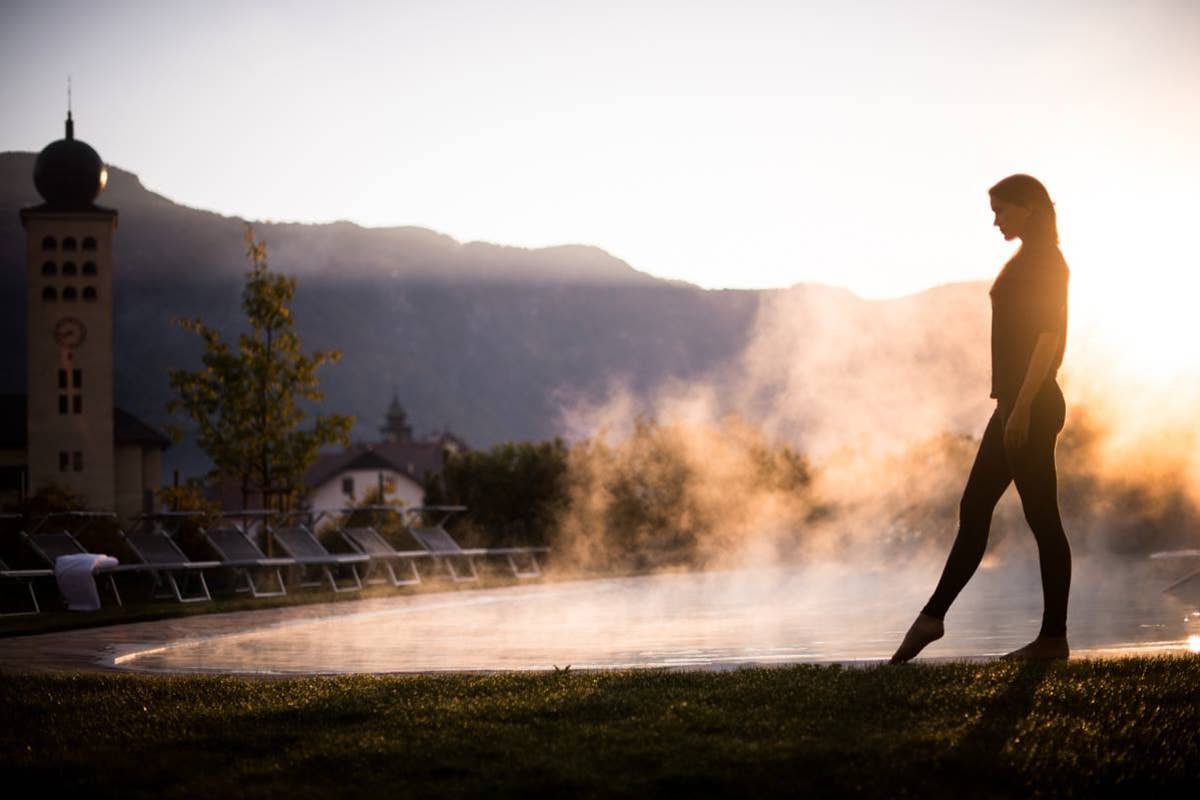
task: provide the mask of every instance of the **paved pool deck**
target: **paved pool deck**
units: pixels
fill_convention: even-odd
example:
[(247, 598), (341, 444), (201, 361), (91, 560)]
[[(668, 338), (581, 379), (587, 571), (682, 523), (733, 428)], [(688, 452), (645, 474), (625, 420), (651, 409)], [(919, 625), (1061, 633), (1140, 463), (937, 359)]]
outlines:
[(222, 613), (200, 614), (163, 620), (112, 625), (0, 639), (0, 673), (131, 672), (115, 663), (117, 659), (129, 653), (163, 646), (177, 641), (209, 638), (283, 624), (364, 613), (392, 607), (396, 598), (382, 597), (345, 602), (320, 603)]

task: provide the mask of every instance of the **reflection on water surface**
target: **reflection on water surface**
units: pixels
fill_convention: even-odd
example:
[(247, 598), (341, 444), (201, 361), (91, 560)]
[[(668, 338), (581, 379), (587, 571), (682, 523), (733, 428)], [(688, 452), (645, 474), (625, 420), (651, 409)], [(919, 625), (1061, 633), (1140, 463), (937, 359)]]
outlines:
[[(143, 670), (279, 673), (334, 673), (463, 670), (542, 670), (569, 665), (578, 668), (668, 667), (725, 667), (748, 664), (874, 660), (888, 657), (935, 583), (937, 572), (853, 571), (844, 567), (785, 568), (648, 576), (402, 596), (382, 610), (293, 623), (194, 642), (182, 642), (121, 658), (122, 666)], [(1077, 566), (1070, 610), (1071, 645), (1076, 653), (1104, 649), (1200, 650), (1200, 614), (1194, 604), (1161, 592), (1162, 574), (1138, 567), (1120, 573)], [(1029, 641), (1038, 632), (1042, 596), (1036, 572), (1009, 567), (980, 571), (947, 617), (947, 636), (925, 651), (928, 657), (978, 657), (1004, 653)]]

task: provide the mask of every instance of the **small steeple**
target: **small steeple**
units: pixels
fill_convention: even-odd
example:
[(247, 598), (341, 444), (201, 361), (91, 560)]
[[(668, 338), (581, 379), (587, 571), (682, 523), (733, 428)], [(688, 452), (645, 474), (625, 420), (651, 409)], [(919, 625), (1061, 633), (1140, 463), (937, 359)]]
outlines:
[(68, 140), (74, 140), (74, 126), (72, 116), (72, 98), (71, 79), (68, 75), (68, 109), (65, 127), (65, 138)]
[(413, 432), (411, 425), (407, 422), (407, 414), (399, 402), (398, 394), (394, 388), (393, 397), (385, 416), (385, 424), (380, 428), (380, 432), (384, 437), (385, 441), (392, 442), (406, 442), (412, 440)]

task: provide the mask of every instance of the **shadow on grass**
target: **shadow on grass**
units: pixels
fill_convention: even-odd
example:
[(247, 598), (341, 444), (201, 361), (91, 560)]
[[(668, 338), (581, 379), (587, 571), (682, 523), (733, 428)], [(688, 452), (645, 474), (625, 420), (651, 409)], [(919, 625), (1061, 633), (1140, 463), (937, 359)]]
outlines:
[(981, 776), (987, 776), (998, 784), (1010, 781), (1015, 776), (1002, 765), (1002, 754), (1033, 710), (1037, 694), (1051, 668), (1052, 661), (1025, 661), (1017, 665), (1008, 684), (988, 700), (975, 723), (963, 734), (947, 756), (947, 760), (965, 780), (972, 784), (977, 784)]

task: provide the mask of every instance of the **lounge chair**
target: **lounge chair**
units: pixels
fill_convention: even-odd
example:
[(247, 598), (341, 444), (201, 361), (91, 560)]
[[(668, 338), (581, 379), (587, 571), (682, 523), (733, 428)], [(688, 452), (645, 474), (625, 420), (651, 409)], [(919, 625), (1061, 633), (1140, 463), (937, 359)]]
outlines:
[[(90, 553), (67, 531), (33, 534), (21, 533), (22, 537), (32, 552), (42, 559), (52, 571), (56, 560), (62, 556)], [(101, 576), (106, 577), (108, 585), (118, 606), (123, 605), (115, 580), (115, 575), (121, 573), (154, 571), (154, 567), (144, 564), (122, 564), (114, 567), (103, 567), (96, 571), (98, 585)]]
[(41, 611), (33, 585), (34, 580), (40, 578), (53, 578), (53, 569), (13, 570), (0, 559), (0, 579), (19, 582), (27, 588), (33, 610), (9, 611), (0, 611), (0, 616), (9, 616), (37, 614)]
[[(297, 566), (318, 568), (334, 592), (361, 590), (363, 586), (356, 566), (370, 562), (369, 556), (360, 553), (350, 554), (332, 554), (325, 549), (309, 530), (301, 527), (277, 528), (272, 534), (274, 540), (287, 555), (294, 560)], [(348, 566), (354, 585), (341, 586), (334, 576), (330, 566)], [(303, 586), (320, 586), (324, 581), (311, 581), (299, 583)]]
[(545, 546), (531, 546), (527, 547), (512, 547), (490, 548), (486, 550), (487, 556), (504, 556), (514, 576), (519, 579), (527, 579), (540, 578), (542, 574), (537, 554), (550, 552), (550, 548)]
[[(158, 585), (163, 585), (163, 576), (170, 593), (156, 593), (156, 597), (173, 597), (180, 603), (210, 601), (211, 597), (203, 571), (221, 566), (219, 561), (193, 562), (184, 554), (165, 532), (160, 531), (121, 534), (128, 547), (141, 562), (154, 568)], [(187, 588), (193, 589), (192, 593), (184, 593)], [(184, 588), (179, 584), (184, 581)]]
[[(412, 536), (436, 558), (443, 562), (454, 581), (469, 581), (479, 579), (474, 560), (478, 557), (504, 557), (515, 577), (521, 579), (538, 578), (542, 574), (536, 554), (549, 552), (549, 547), (511, 547), (462, 549), (444, 527), (446, 520), (455, 513), (467, 510), (465, 506), (427, 506), (408, 509), (413, 522), (428, 514), (436, 517), (436, 523), (428, 526), (418, 526), (410, 522), (408, 528)], [(451, 559), (457, 557), (468, 569), (460, 576)], [(524, 566), (520, 563), (523, 558)]]
[[(221, 560), (221, 565), (233, 570), (236, 583), (246, 582), (236, 590), (248, 590), (253, 597), (269, 597), (286, 595), (286, 587), (280, 570), (284, 567), (293, 566), (297, 563), (291, 558), (268, 558), (261, 550), (241, 529), (231, 528), (207, 529), (204, 534), (209, 545)], [(278, 588), (274, 590), (263, 590), (255, 580), (255, 572), (264, 573), (267, 578), (273, 577)]]
[[(387, 576), (372, 580), (369, 572), (363, 577), (366, 583), (388, 583), (396, 587), (421, 583), (421, 577), (416, 565), (416, 560), (430, 557), (428, 550), (410, 551), (398, 551), (391, 546), (378, 531), (371, 527), (342, 528), (337, 533), (356, 551), (369, 557), (372, 564), (379, 563)], [(396, 568), (405, 565), (409, 574), (406, 578), (397, 575)]]
[[(475, 562), (475, 558), (487, 555), (487, 550), (482, 548), (462, 549), (444, 527), (445, 521), (455, 513), (466, 509), (462, 506), (426, 506), (407, 509), (410, 517), (407, 527), (413, 538), (427, 551), (434, 561), (444, 567), (453, 581), (458, 582), (477, 581), (479, 577)], [(416, 523), (427, 515), (434, 516), (436, 520), (432, 525), (423, 526)]]

